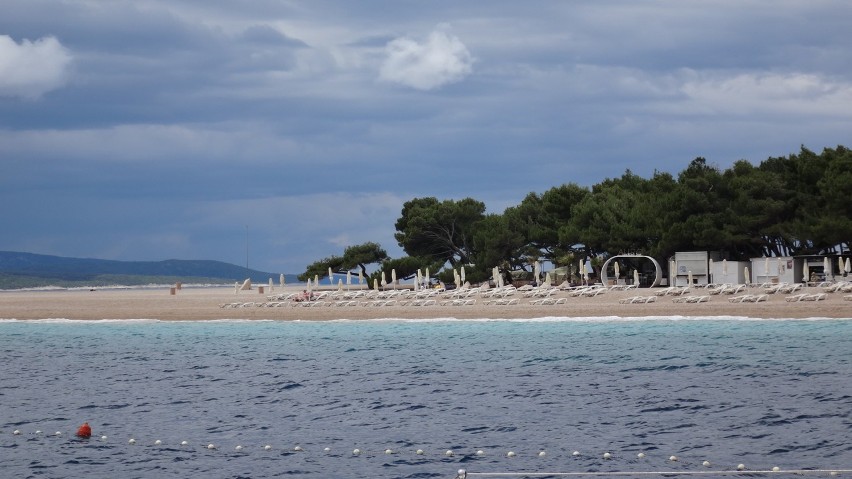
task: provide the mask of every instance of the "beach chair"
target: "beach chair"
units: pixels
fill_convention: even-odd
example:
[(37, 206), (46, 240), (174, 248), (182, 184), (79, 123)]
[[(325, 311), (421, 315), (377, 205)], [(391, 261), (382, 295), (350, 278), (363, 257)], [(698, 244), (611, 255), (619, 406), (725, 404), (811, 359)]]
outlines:
[(808, 294), (804, 296), (801, 300), (802, 301), (820, 301), (825, 299), (826, 295), (826, 293), (816, 293), (814, 294)]
[(809, 294), (804, 293), (800, 293), (792, 296), (789, 296), (785, 297), (785, 301), (788, 302), (797, 302), (802, 301), (803, 298)]
[(750, 294), (744, 294), (746, 295), (735, 296), (728, 299), (729, 302), (734, 303), (739, 303), (748, 302), (755, 296)]

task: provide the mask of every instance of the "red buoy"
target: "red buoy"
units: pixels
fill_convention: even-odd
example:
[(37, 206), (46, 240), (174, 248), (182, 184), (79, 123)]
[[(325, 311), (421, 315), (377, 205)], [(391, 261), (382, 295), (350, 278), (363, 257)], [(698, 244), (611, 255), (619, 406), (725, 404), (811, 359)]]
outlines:
[(88, 423), (89, 422), (84, 422), (78, 429), (76, 433), (76, 436), (82, 438), (90, 438), (92, 433), (91, 428)]

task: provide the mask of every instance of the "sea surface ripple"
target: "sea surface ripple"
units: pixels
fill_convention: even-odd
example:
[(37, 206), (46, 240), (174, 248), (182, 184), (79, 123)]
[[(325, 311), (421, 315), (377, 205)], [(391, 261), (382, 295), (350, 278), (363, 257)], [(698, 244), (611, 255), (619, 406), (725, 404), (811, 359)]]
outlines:
[[(728, 471), (741, 462), (752, 469), (852, 467), (852, 321), (848, 320), (657, 320), (523, 321), (157, 322), (0, 322), (0, 468), (3, 477), (31, 478), (278, 477), (333, 478), (452, 478), (458, 468), (476, 471), (590, 471), (701, 470), (703, 460)], [(81, 422), (90, 422), (95, 435), (86, 441), (72, 436)]]

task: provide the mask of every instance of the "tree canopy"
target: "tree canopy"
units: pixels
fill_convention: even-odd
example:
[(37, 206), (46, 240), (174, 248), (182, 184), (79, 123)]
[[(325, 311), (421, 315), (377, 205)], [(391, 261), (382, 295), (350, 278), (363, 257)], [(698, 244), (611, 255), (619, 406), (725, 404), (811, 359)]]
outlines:
[(678, 175), (656, 172), (646, 180), (628, 170), (619, 178), (608, 178), (588, 188), (567, 182), (541, 193), (530, 192), (518, 205), (507, 208), (503, 213), (486, 214), (484, 203), (471, 198), (441, 201), (434, 197), (416, 198), (406, 202), (396, 223), (395, 239), (409, 257), (391, 261), (375, 242), (348, 248), (342, 257), (330, 257), (308, 266), (308, 274), (322, 274), (327, 268), (344, 269), (376, 263), (397, 269), (398, 275), (407, 276), (423, 266), (447, 265), (453, 269), (465, 264), (469, 278), (486, 279), (495, 265), (505, 270), (526, 269), (534, 260), (545, 259), (559, 266), (571, 264), (576, 256), (605, 257), (627, 252), (643, 254), (665, 261), (677, 251), (714, 250), (733, 260), (746, 260), (753, 257), (832, 253), (852, 242), (852, 152), (842, 145), (815, 153), (802, 146), (800, 153), (765, 160), (756, 166), (743, 159), (723, 170), (708, 163), (703, 157), (695, 158)]

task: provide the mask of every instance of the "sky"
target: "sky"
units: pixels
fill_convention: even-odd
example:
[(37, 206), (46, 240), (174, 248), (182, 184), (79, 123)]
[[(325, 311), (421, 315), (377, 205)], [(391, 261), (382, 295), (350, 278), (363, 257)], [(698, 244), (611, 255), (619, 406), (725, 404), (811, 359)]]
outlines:
[(569, 182), (588, 187), (629, 170), (647, 179), (657, 171), (678, 174), (697, 156), (722, 169), (743, 158), (755, 164), (771, 157), (852, 144), (852, 2), (841, 0), (660, 0), (518, 1), (181, 0), (1, 0), (0, 33), (0, 250), (115, 260), (213, 259), (275, 273), (302, 273), (311, 262), (341, 253), (348, 246), (374, 240), (396, 258), (405, 255), (392, 236), (404, 202), (419, 197), (483, 200), (489, 213), (501, 213), (527, 196)]

